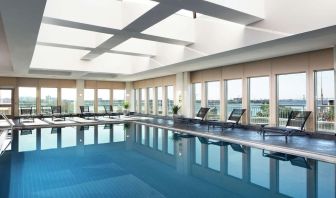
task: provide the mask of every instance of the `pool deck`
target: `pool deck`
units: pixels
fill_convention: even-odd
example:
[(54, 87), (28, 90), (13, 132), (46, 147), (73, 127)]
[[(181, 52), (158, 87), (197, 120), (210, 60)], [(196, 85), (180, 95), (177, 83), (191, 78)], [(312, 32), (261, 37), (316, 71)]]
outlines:
[(214, 128), (210, 127), (209, 132), (207, 125), (176, 123), (172, 120), (155, 118), (145, 119), (138, 117), (133, 117), (134, 119), (125, 120), (121, 119), (106, 121), (98, 121), (82, 123), (64, 124), (55, 124), (49, 123), (46, 125), (41, 125), (25, 126), (18, 122), (18, 120), (14, 120), (15, 125), (15, 129), (30, 128), (45, 128), (74, 126), (91, 125), (114, 124), (131, 122), (165, 129), (180, 132), (211, 139), (234, 143), (266, 150), (270, 151), (279, 152), (300, 156), (332, 163), (336, 163), (336, 137), (331, 135), (323, 138), (319, 138), (311, 135), (289, 136), (287, 143), (285, 137), (286, 136), (265, 136), (265, 138), (260, 134), (258, 130), (239, 128), (229, 129), (222, 131), (220, 127)]
[(295, 155), (336, 164), (336, 142), (335, 137), (330, 135), (330, 139), (313, 137), (309, 135), (289, 136), (287, 142), (286, 141), (285, 136), (265, 136), (265, 138), (256, 130), (239, 128), (229, 129), (223, 131), (218, 127), (214, 129), (211, 126), (208, 132), (208, 125), (174, 123), (172, 120), (154, 119), (150, 120), (135, 121), (136, 124), (141, 124), (150, 126), (163, 128), (168, 130), (177, 131), (193, 135), (207, 138), (217, 140), (244, 145), (270, 151), (279, 152)]

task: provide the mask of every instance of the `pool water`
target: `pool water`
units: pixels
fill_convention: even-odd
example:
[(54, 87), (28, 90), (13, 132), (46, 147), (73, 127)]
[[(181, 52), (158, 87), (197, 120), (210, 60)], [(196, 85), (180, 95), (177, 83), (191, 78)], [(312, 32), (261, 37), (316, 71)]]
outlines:
[(116, 124), (112, 125), (84, 126), (57, 128), (47, 128), (17, 131), (13, 133), (13, 139), (10, 151), (6, 151), (4, 155), (0, 157), (0, 197), (93, 197), (218, 197), (335, 197), (335, 191), (336, 165), (320, 161), (292, 156), (282, 160), (266, 157), (270, 152), (235, 144), (195, 137), (177, 135), (172, 131), (140, 125), (130, 124)]

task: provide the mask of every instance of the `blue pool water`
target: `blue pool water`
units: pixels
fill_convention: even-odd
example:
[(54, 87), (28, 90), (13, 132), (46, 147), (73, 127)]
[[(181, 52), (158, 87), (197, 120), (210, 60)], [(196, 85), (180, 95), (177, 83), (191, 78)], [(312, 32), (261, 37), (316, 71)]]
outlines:
[(139, 125), (127, 124), (109, 125), (35, 129), (14, 132), (11, 150), (0, 157), (0, 197), (63, 197), (208, 197), (319, 197), (324, 198), (335, 197), (335, 191), (336, 165), (310, 159), (294, 158), (306, 163), (297, 163), (287, 160), (283, 161), (265, 157), (269, 152), (254, 148), (195, 137), (176, 136), (173, 131)]

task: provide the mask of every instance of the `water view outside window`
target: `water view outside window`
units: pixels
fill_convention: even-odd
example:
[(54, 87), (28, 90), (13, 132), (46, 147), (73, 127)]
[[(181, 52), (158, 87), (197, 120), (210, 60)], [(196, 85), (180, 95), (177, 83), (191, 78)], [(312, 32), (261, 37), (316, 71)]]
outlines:
[(41, 88), (41, 113), (51, 113), (51, 106), (57, 106), (57, 88)]
[(255, 78), (251, 78), (249, 79), (250, 91), (250, 108), (250, 123), (256, 124), (265, 123), (269, 123), (269, 104), (270, 94), (269, 89), (270, 91), (269, 84), (269, 77), (257, 77)]
[(162, 87), (158, 87), (156, 88), (157, 94), (157, 115), (162, 115), (163, 113), (163, 91)]
[(193, 95), (192, 94), (193, 100), (193, 111), (194, 109), (193, 115), (196, 116), (196, 115), (200, 109), (201, 107), (201, 100), (202, 84), (200, 83), (196, 83), (192, 85)]
[(146, 113), (145, 105), (146, 99), (146, 89), (141, 89), (140, 98), (140, 113)]
[(99, 89), (97, 90), (98, 108), (98, 112), (105, 112), (104, 106), (106, 106), (110, 105), (110, 90), (108, 89)]
[(278, 75), (278, 125), (281, 126), (285, 126), (290, 112), (293, 110), (299, 110), (301, 111), (306, 109), (306, 74), (304, 73), (298, 73), (294, 74)]
[(152, 88), (148, 88), (148, 112), (149, 114), (153, 114), (155, 112), (153, 111), (154, 105), (154, 89)]
[(334, 78), (334, 72), (335, 71), (332, 70), (328, 71), (319, 71), (315, 73), (315, 85), (316, 89), (315, 94), (316, 102), (315, 100), (316, 106), (316, 128), (318, 131), (322, 131), (331, 132), (335, 133), (335, 115), (334, 113), (335, 109), (335, 105)]
[(207, 91), (207, 107), (211, 108), (210, 109), (208, 113), (208, 119), (212, 119), (219, 120), (220, 118), (220, 83), (219, 81), (216, 81), (212, 82), (208, 82), (206, 83)]
[(242, 107), (242, 81), (241, 79), (238, 79), (234, 80), (227, 80), (227, 118), (228, 118), (231, 113), (233, 109), (241, 109)]
[(174, 104), (174, 86), (168, 86), (166, 87), (167, 89), (167, 115), (171, 115), (173, 114), (172, 109), (172, 108)]
[(28, 108), (32, 107), (33, 111), (33, 114), (36, 113), (36, 88), (34, 87), (19, 87), (19, 109), (24, 108)]
[(118, 89), (114, 89), (113, 92), (113, 110), (117, 112), (122, 112), (123, 110), (123, 106), (125, 99), (125, 90)]
[(11, 115), (12, 113), (12, 90), (8, 89), (0, 89), (0, 113), (4, 113), (6, 115)]
[(89, 106), (89, 110), (92, 112), (94, 112), (94, 89), (84, 89), (84, 106)]
[(74, 88), (62, 88), (61, 91), (61, 97), (62, 105), (61, 103), (62, 108), (62, 112), (65, 113), (75, 113), (76, 107), (76, 95), (77, 97), (76, 89)]

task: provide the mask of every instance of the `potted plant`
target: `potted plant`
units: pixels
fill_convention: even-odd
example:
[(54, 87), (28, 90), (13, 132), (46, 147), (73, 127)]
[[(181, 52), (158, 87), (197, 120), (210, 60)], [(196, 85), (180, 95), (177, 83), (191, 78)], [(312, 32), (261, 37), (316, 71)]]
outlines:
[(178, 111), (180, 110), (181, 106), (177, 105), (173, 105), (172, 109), (173, 115), (173, 119), (179, 118), (178, 117)]
[(124, 101), (123, 108), (124, 106), (124, 112), (123, 112), (125, 116), (128, 116), (129, 114), (129, 110), (128, 112), (129, 105), (128, 101)]

